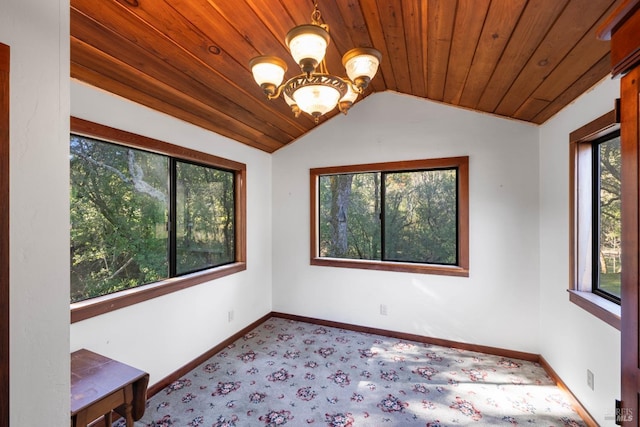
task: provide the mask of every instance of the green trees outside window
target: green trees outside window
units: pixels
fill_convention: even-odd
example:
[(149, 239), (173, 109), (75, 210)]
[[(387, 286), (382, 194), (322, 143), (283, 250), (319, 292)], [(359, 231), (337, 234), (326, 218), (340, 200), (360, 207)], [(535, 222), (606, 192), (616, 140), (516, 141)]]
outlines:
[(616, 108), (585, 124), (569, 134), (569, 209), (570, 213), (569, 232), (569, 300), (592, 315), (620, 331), (620, 318), (621, 302), (620, 295), (620, 265), (622, 258), (620, 247), (620, 216), (621, 212), (620, 197), (621, 167), (620, 132), (620, 109)]
[(234, 262), (235, 226), (234, 173), (207, 166), (184, 162), (171, 157), (102, 141), (78, 135), (71, 135), (70, 142), (71, 192), (70, 197), (71, 221), (71, 302), (80, 301), (196, 271)]
[(380, 180), (379, 173), (362, 173), (358, 174), (343, 174), (319, 176), (319, 202), (320, 256), (324, 257), (366, 259), (371, 260), (381, 259), (380, 208), (379, 192), (380, 186)]
[(326, 257), (456, 265), (457, 258), (457, 169), (324, 175), (319, 177), (320, 255)]
[(468, 276), (469, 211), (468, 206), (468, 157), (449, 158), (318, 168), (311, 170), (311, 265), (386, 270), (462, 276)]
[(594, 141), (594, 208), (594, 236), (596, 236), (594, 247), (593, 262), (594, 270), (593, 291), (612, 300), (619, 302), (621, 294), (621, 204), (620, 180), (621, 166), (621, 151), (619, 131)]
[(176, 271), (177, 275), (233, 262), (235, 258), (234, 249), (234, 176), (232, 172), (219, 170), (208, 167), (181, 162), (176, 162), (176, 174), (177, 178), (176, 195), (177, 220), (176, 224), (176, 256), (177, 260)]
[(389, 173), (383, 174), (383, 194), (384, 260), (452, 265), (457, 264), (457, 169), (447, 169)]

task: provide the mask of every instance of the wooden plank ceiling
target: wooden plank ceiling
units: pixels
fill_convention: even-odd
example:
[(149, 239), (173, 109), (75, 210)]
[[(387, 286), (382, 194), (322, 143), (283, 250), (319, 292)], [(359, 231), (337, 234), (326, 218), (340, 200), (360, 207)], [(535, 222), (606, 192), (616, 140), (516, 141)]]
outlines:
[[(365, 94), (389, 90), (534, 123), (541, 124), (609, 73), (609, 43), (596, 40), (595, 32), (598, 25), (621, 0), (317, 0), (322, 20), (330, 26), (331, 42), (326, 56), (329, 72), (344, 76), (340, 57), (352, 47), (376, 47), (383, 55), (380, 70)], [(296, 119), (282, 99), (268, 101), (253, 79), (248, 64), (250, 59), (259, 55), (277, 55), (286, 61), (289, 69), (286, 79), (299, 72), (284, 43), (285, 34), (294, 26), (309, 23), (314, 0), (71, 0), (71, 76), (80, 80), (267, 152), (273, 152), (303, 135), (317, 125), (305, 114)], [(321, 119), (320, 124), (339, 112), (333, 112)]]

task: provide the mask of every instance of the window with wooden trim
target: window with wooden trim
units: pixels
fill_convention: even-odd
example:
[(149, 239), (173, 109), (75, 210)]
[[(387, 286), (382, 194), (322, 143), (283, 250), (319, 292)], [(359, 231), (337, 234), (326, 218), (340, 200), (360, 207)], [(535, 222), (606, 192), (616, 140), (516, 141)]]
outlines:
[(312, 169), (310, 173), (311, 185), (311, 264), (316, 265), (463, 276), (468, 276), (468, 157), (447, 158)]
[(594, 315), (619, 329), (620, 325), (620, 275), (621, 267), (620, 188), (621, 170), (620, 133), (616, 109), (602, 116), (570, 134), (570, 208), (571, 212), (570, 233), (571, 254), (570, 300)]
[(70, 204), (71, 214), (71, 290), (72, 312), (90, 307), (99, 314), (105, 311), (97, 309), (101, 303), (127, 305), (161, 294), (205, 281), (246, 268), (244, 257), (244, 182), (245, 165), (148, 138), (72, 118), (70, 142), (71, 184)]
[(621, 196), (620, 188), (621, 170), (620, 134), (619, 130), (603, 136), (592, 142), (593, 164), (592, 184), (593, 222), (592, 283), (592, 292), (620, 305), (621, 287)]

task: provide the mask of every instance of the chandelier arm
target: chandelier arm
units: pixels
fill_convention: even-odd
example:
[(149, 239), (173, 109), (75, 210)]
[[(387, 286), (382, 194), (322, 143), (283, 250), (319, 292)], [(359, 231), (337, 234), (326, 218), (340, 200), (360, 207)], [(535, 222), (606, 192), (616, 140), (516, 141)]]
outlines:
[(284, 88), (286, 85), (286, 83), (284, 83), (277, 87), (274, 93), (272, 94), (270, 94), (266, 93), (268, 99), (271, 100), (277, 99), (281, 94), (283, 92)]
[(343, 79), (352, 90), (360, 95), (364, 93), (364, 88), (359, 86), (353, 82), (348, 78), (344, 78), (346, 79)]
[(317, 74), (329, 74), (328, 69), (326, 65), (326, 61), (324, 57), (319, 65), (318, 70), (316, 73)]

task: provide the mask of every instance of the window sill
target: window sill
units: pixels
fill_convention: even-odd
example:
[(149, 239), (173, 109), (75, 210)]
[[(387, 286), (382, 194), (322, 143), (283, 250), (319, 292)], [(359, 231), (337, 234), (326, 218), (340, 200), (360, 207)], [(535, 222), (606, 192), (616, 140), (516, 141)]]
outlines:
[(620, 331), (621, 329), (621, 307), (617, 304), (606, 299), (598, 296), (590, 292), (572, 290), (568, 290), (569, 294), (569, 300), (606, 323)]
[(330, 258), (316, 258), (311, 258), (310, 265), (323, 266), (364, 269), (382, 271), (403, 272), (465, 277), (469, 277), (469, 270), (463, 267), (442, 265), (392, 262), (365, 260), (361, 260)]
[(119, 292), (74, 303), (70, 305), (71, 315), (71, 323), (73, 323), (113, 311), (161, 296), (245, 270), (246, 270), (246, 262), (238, 262), (183, 276), (172, 278), (146, 285), (121, 291)]

